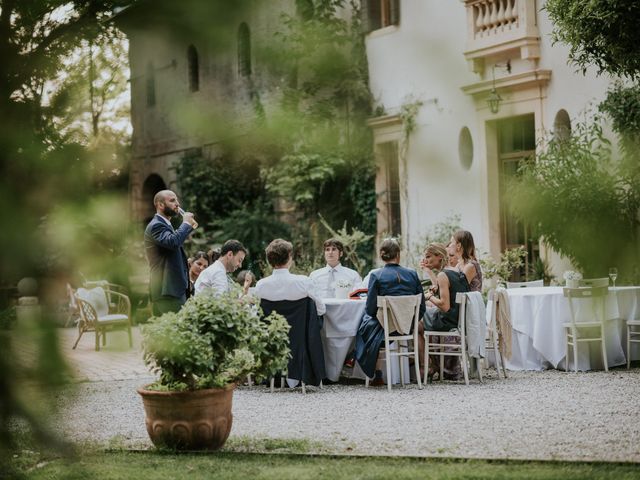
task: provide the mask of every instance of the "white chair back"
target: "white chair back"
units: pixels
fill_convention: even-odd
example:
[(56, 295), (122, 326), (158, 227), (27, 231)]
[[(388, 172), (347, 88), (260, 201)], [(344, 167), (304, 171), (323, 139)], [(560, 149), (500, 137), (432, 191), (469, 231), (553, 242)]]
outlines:
[(103, 317), (109, 313), (109, 307), (106, 293), (102, 287), (96, 287), (91, 289), (79, 288), (76, 293), (79, 298), (89, 303), (94, 309), (98, 317)]
[(517, 288), (538, 287), (543, 287), (545, 282), (541, 279), (532, 281), (524, 282), (506, 282), (507, 286), (507, 289)]
[[(401, 383), (404, 387), (404, 372), (403, 357), (413, 358), (416, 378), (419, 388), (423, 388), (419, 369), (418, 340), (418, 325), (420, 321), (420, 307), (422, 303), (423, 294), (395, 296), (377, 296), (378, 307), (381, 311), (383, 320), (382, 324), (384, 331), (384, 349), (387, 379), (387, 388), (391, 392), (391, 368), (390, 363), (392, 356), (400, 359), (400, 377)], [(407, 318), (396, 318), (400, 316), (411, 315), (411, 324), (407, 329)], [(406, 334), (390, 335), (393, 331), (406, 332)], [(395, 350), (390, 348), (391, 342), (395, 342)], [(367, 377), (366, 383), (368, 387), (369, 380)], [(410, 350), (409, 344), (413, 344)]]
[[(578, 344), (595, 341), (601, 342), (602, 356), (605, 371), (608, 371), (608, 362), (606, 349), (605, 326), (605, 311), (606, 297), (608, 293), (608, 279), (595, 279), (607, 281), (607, 286), (569, 288), (565, 287), (563, 291), (564, 296), (568, 299), (571, 318), (569, 323), (565, 323), (565, 370), (569, 370), (569, 347), (573, 348), (574, 371), (578, 372)], [(589, 333), (594, 327), (599, 327), (600, 334)], [(599, 280), (596, 284), (603, 284)], [(579, 333), (580, 328), (584, 329)]]
[(593, 278), (589, 279), (580, 279), (578, 285), (581, 287), (589, 287), (600, 288), (609, 286), (609, 278)]
[(465, 329), (467, 337), (467, 347), (469, 355), (474, 358), (482, 358), (486, 355), (485, 348), (486, 326), (486, 308), (482, 296), (480, 292), (467, 292), (462, 294), (458, 293), (457, 295), (463, 295), (466, 297), (465, 306), (465, 314), (464, 318), (466, 324)]
[(490, 289), (488, 295), (486, 309), (486, 321), (487, 333), (485, 345), (485, 350), (490, 350), (494, 352), (495, 362), (498, 378), (501, 379), (501, 367), (504, 378), (507, 378), (505, 362), (499, 347), (499, 341), (500, 333), (497, 320), (497, 311), (498, 307), (496, 289)]
[[(565, 287), (563, 290), (564, 297), (568, 299), (572, 324), (589, 323), (595, 322), (604, 324), (605, 318), (605, 298), (608, 293), (608, 287), (585, 287), (571, 288)], [(587, 299), (591, 300), (589, 303), (582, 301)], [(594, 315), (586, 315), (591, 312)]]

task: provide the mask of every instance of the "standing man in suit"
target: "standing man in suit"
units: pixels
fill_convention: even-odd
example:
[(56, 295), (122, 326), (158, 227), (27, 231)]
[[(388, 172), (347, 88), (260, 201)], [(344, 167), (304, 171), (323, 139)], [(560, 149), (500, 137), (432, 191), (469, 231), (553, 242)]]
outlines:
[(179, 214), (179, 202), (175, 192), (168, 190), (162, 190), (155, 195), (154, 202), (156, 213), (146, 228), (144, 238), (146, 256), (150, 267), (150, 296), (153, 307), (153, 315), (160, 315), (167, 312), (177, 312), (186, 301), (189, 284), (187, 257), (183, 248), (183, 243), (188, 236), (197, 226), (193, 214), (188, 212), (183, 214), (183, 222), (176, 231), (169, 220)]

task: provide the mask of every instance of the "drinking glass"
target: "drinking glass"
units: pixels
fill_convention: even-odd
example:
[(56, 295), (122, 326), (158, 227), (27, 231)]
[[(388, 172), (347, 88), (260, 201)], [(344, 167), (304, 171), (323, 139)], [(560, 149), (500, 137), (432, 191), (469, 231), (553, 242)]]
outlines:
[(615, 283), (617, 278), (618, 272), (617, 268), (613, 267), (611, 268), (609, 268), (609, 277), (611, 280), (613, 284), (614, 289), (615, 287)]

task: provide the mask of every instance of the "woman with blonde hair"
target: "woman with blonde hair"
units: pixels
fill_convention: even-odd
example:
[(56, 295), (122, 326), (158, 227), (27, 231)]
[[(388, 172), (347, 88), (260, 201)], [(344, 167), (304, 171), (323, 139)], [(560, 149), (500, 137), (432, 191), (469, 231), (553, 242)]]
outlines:
[[(424, 298), (428, 301), (424, 317), (424, 324), (420, 326), (420, 351), (424, 353), (424, 331), (432, 331), (447, 332), (457, 328), (459, 307), (455, 300), (457, 293), (468, 292), (469, 286), (466, 277), (462, 273), (455, 269), (448, 268), (448, 255), (445, 247), (441, 244), (434, 243), (428, 245), (425, 251), (425, 256), (421, 262), (421, 266), (429, 276), (435, 276), (435, 283)], [(429, 379), (437, 370), (435, 364), (429, 368)], [(454, 365), (451, 374), (455, 375), (457, 370)], [(434, 270), (438, 272), (436, 276)], [(424, 357), (422, 361), (424, 367)]]

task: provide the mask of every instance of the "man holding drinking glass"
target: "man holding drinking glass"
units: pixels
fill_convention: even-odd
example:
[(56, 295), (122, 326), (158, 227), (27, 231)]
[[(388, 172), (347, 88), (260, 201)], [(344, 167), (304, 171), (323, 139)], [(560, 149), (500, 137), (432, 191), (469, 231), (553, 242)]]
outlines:
[(186, 301), (189, 285), (188, 266), (187, 257), (183, 248), (184, 242), (188, 236), (197, 226), (193, 214), (188, 212), (182, 212), (183, 222), (176, 231), (171, 224), (171, 218), (179, 215), (181, 211), (178, 199), (175, 193), (169, 190), (162, 190), (154, 196), (155, 215), (146, 228), (144, 238), (146, 256), (150, 267), (150, 297), (153, 307), (153, 315), (160, 315), (167, 312), (177, 312)]

